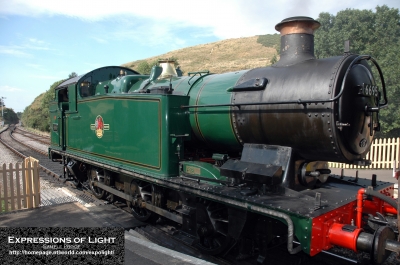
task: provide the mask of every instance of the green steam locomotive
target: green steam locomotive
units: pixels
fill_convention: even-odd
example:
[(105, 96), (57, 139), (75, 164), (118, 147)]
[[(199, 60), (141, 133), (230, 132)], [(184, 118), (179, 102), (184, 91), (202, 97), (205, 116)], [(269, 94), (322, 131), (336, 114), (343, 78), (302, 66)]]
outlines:
[[(286, 243), (288, 252), (293, 254), (302, 251), (312, 256), (337, 246), (370, 253), (371, 261), (376, 264), (382, 263), (392, 251), (399, 253), (400, 245), (395, 239), (397, 232), (397, 202), (392, 199), (393, 185), (375, 180), (353, 179), (331, 175), (326, 161), (367, 165), (369, 161), (365, 159), (376, 132), (380, 130), (379, 111), (388, 104), (383, 76), (378, 64), (371, 56), (351, 54), (348, 49), (340, 56), (323, 59), (315, 59), (313, 35), (320, 23), (308, 17), (291, 17), (277, 24), (276, 29), (281, 32), (281, 53), (279, 62), (269, 67), (219, 74), (205, 72), (192, 72), (184, 77), (170, 60), (160, 61), (158, 66), (153, 67), (150, 75), (142, 75), (130, 69), (117, 66), (104, 67), (65, 81), (56, 88), (55, 99), (50, 105), (51, 129), (51, 144), (48, 157), (64, 164), (67, 177), (91, 189), (96, 197), (111, 200), (125, 200), (136, 218), (144, 222), (155, 216), (161, 216), (180, 224), (180, 230), (192, 244), (207, 253), (216, 255), (234, 250), (238, 257), (253, 256), (262, 264), (270, 247)], [(372, 68), (376, 69), (380, 82), (375, 81)]]

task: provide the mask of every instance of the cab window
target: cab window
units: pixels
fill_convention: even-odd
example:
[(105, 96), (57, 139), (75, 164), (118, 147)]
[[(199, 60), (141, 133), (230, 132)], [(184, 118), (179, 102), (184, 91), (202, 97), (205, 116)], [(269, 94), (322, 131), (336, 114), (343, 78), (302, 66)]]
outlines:
[(69, 97), (67, 88), (63, 88), (57, 91), (58, 94), (57, 99), (58, 97), (59, 108), (64, 111), (69, 109)]
[(84, 80), (80, 82), (79, 87), (79, 94), (82, 98), (86, 97), (93, 96), (95, 92), (95, 87), (93, 83), (92, 85), (92, 77), (90, 76), (84, 79)]

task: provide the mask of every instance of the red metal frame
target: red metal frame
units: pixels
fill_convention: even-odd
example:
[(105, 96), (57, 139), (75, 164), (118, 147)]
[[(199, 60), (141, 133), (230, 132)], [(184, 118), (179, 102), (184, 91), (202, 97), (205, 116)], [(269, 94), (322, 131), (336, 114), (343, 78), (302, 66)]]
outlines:
[[(356, 246), (357, 237), (362, 230), (364, 223), (362, 219), (362, 215), (371, 214), (375, 215), (376, 211), (382, 214), (397, 214), (396, 209), (379, 199), (374, 197), (370, 200), (367, 200), (364, 194), (364, 188), (358, 190), (357, 199), (336, 209), (312, 219), (312, 227), (310, 247), (310, 256), (313, 256), (319, 253), (323, 250), (327, 250), (335, 245), (343, 247), (357, 251)], [(389, 187), (379, 191), (389, 197), (393, 197), (393, 193), (394, 187)], [(345, 225), (350, 225), (351, 229), (346, 229)]]

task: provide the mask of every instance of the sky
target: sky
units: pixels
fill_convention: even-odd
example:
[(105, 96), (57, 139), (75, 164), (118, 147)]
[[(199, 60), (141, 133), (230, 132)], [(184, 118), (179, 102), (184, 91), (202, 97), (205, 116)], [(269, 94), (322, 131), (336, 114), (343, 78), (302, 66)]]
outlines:
[(132, 0), (119, 0), (113, 1), (95, 0), (0, 0), (0, 98), (4, 97), (4, 102), (7, 108), (11, 108), (16, 112), (22, 112), (40, 94), (47, 91), (54, 82), (67, 78), (70, 73), (75, 72), (80, 75), (100, 67), (111, 65), (119, 65), (129, 62), (163, 54), (170, 51), (226, 39), (277, 33), (274, 26), (285, 18), (295, 16), (306, 16), (317, 19), (321, 12), (327, 12), (333, 15), (345, 9), (375, 10), (376, 6), (386, 5), (390, 8), (400, 8), (399, 0), (259, 0), (203, 0), (199, 1), (187, 0), (148, 0), (144, 1)]

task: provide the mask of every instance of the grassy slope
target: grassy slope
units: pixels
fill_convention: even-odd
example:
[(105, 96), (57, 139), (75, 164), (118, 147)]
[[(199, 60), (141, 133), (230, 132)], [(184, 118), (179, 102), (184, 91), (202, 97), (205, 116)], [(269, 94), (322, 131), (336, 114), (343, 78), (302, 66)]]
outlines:
[(250, 37), (224, 40), (216, 42), (189, 47), (173, 51), (146, 59), (129, 62), (123, 65), (134, 69), (137, 67), (138, 63), (145, 60), (150, 63), (159, 58), (169, 58), (173, 57), (178, 59), (181, 69), (186, 73), (193, 71), (197, 71), (208, 70), (214, 73), (220, 73), (266, 66), (270, 65), (270, 61), (276, 52), (274, 48), (270, 47), (266, 47), (259, 43), (257, 43), (258, 36)]

